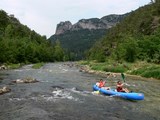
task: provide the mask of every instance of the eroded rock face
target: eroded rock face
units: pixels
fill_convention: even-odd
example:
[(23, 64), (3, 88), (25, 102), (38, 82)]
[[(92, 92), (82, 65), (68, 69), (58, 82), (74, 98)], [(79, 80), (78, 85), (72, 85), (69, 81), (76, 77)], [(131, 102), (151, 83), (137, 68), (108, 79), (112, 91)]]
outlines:
[(108, 29), (107, 24), (104, 23), (104, 22), (97, 18), (93, 18), (91, 19), (83, 19), (78, 22), (72, 26), (72, 30), (88, 29), (90, 30), (93, 29)]
[(99, 18), (83, 19), (80, 20), (76, 23), (72, 25), (72, 23), (70, 21), (60, 22), (57, 26), (55, 35), (59, 35), (64, 33), (69, 30), (72, 31), (84, 29), (90, 29), (88, 30), (95, 29), (93, 30), (100, 29), (108, 29), (114, 26), (122, 20), (127, 14), (121, 15), (116, 15), (115, 14), (111, 15), (105, 16), (100, 19)]
[(73, 24), (69, 21), (64, 21), (66, 22), (60, 22), (57, 26), (55, 35), (58, 35), (64, 33), (66, 31), (71, 29), (72, 25)]

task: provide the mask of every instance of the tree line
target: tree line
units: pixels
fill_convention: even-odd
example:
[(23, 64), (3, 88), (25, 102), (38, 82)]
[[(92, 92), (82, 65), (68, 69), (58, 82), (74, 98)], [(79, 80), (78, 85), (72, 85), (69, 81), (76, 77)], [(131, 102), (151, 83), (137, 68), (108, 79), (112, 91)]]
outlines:
[(137, 60), (146, 61), (158, 64), (160, 63), (160, 8), (160, 0), (154, 0), (156, 1), (148, 4), (148, 5), (140, 7), (140, 8), (136, 10), (131, 12), (129, 16), (128, 16), (121, 22), (114, 27), (109, 30), (105, 37), (100, 40), (88, 51), (86, 55), (87, 59), (92, 60), (96, 60), (100, 62), (102, 62), (106, 61), (110, 59), (120, 62), (125, 61), (130, 62), (134, 62)]
[(46, 36), (42, 36), (37, 33), (33, 30), (30, 30), (26, 25), (22, 25), (19, 21), (19, 20), (14, 17), (14, 15), (8, 15), (5, 11), (1, 10), (0, 11), (0, 63), (27, 63), (46, 62), (63, 61), (67, 60), (67, 58), (63, 49), (58, 41), (53, 44), (52, 44), (47, 40)]

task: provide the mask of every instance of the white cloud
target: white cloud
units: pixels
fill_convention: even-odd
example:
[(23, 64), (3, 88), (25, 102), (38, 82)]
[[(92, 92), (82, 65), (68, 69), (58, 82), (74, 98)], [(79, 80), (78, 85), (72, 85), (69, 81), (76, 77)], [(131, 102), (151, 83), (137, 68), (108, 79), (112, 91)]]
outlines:
[(47, 37), (49, 37), (54, 34), (56, 27), (57, 24), (61, 21), (66, 21), (68, 20), (74, 23), (81, 19), (86, 18), (91, 18), (96, 17), (100, 18), (106, 15), (113, 14), (123, 14), (131, 11), (137, 9), (137, 8), (146, 4), (150, 2), (150, 0), (1, 0), (0, 5), (3, 10), (10, 14), (14, 14), (16, 18), (18, 18), (22, 24), (24, 24), (31, 28), (33, 30), (42, 35), (47, 35)]

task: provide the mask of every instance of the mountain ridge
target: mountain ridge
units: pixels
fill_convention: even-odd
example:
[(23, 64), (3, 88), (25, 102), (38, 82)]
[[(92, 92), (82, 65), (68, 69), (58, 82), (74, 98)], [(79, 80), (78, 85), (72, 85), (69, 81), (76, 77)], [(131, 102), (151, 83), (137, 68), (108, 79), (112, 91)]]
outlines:
[(100, 19), (98, 18), (82, 19), (77, 22), (78, 23), (73, 24), (69, 21), (59, 22), (61, 23), (57, 24), (55, 35), (59, 35), (64, 33), (69, 30), (70, 31), (72, 31), (84, 29), (92, 30), (93, 28), (93, 30), (102, 29), (108, 29), (114, 26), (122, 20), (127, 14), (117, 15), (119, 14), (109, 14), (111, 15), (104, 16), (101, 18)]
[(85, 55), (85, 51), (87, 51), (95, 42), (103, 37), (107, 32), (107, 30), (111, 28), (117, 24), (122, 20), (129, 14), (127, 12), (126, 14), (120, 15), (113, 14), (105, 16), (99, 19), (99, 18), (82, 19), (80, 20), (76, 23), (72, 25), (72, 24), (70, 21), (60, 22), (57, 26), (55, 34), (51, 36), (48, 40), (53, 44), (56, 43), (57, 39), (61, 44), (61, 46), (71, 54), (71, 58), (72, 60), (76, 60), (83, 59)]

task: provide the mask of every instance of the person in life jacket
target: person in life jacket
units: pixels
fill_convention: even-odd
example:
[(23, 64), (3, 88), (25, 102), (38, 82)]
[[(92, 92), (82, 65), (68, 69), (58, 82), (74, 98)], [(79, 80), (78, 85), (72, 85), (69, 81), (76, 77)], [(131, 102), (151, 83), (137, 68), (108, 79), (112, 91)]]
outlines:
[(116, 87), (118, 93), (119, 92), (127, 92), (128, 94), (129, 90), (126, 88), (124, 88), (124, 84), (119, 81), (117, 83), (117, 89)]
[(109, 90), (111, 88), (109, 87), (105, 87), (105, 83), (107, 83), (101, 79), (100, 78), (99, 82), (96, 83), (96, 84), (99, 88), (103, 88)]

